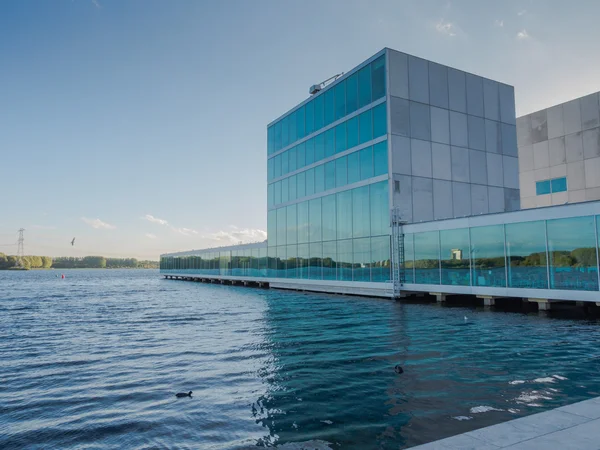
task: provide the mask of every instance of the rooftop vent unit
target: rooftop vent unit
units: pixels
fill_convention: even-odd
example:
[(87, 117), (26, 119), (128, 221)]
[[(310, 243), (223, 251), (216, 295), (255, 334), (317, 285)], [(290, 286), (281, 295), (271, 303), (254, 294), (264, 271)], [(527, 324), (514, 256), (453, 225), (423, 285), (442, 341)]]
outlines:
[(343, 71), (342, 73), (337, 74), (320, 83), (313, 85), (309, 88), (309, 91), (310, 95), (314, 95), (322, 90), (327, 84), (332, 82), (343, 75)]

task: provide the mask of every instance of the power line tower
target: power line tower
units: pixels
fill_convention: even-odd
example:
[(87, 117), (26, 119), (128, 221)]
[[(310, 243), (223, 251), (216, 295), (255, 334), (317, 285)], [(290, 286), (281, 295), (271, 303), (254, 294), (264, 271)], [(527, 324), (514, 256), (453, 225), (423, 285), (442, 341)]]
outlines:
[(18, 242), (17, 257), (17, 263), (19, 267), (23, 267), (24, 266), (23, 262), (24, 254), (24, 233), (25, 229), (22, 228), (18, 230), (19, 234)]

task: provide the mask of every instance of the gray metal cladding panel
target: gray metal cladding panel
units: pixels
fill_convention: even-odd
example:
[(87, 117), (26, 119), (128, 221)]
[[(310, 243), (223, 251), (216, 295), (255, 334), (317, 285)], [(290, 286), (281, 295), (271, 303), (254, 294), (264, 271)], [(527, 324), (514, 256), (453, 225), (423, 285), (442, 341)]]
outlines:
[(452, 181), (470, 182), (469, 153), (469, 149), (458, 147), (451, 147), (452, 171)]
[(442, 108), (448, 109), (449, 104), (448, 81), (447, 67), (441, 65), (433, 62), (429, 62), (429, 77), (430, 99), (430, 104)]
[(409, 101), (405, 99), (393, 96), (392, 95), (390, 102), (390, 107), (391, 133), (404, 136), (410, 136), (410, 122)]
[(413, 177), (413, 221), (416, 222), (433, 220), (433, 180), (430, 178)]
[(505, 204), (505, 211), (518, 211), (520, 208), (520, 193), (518, 189), (511, 189), (505, 188), (504, 192)]
[(451, 144), (456, 146), (467, 147), (468, 145), (468, 140), (467, 115), (452, 111), (450, 113), (450, 124)]
[(565, 145), (567, 163), (568, 162), (580, 161), (583, 160), (583, 148), (582, 133), (578, 132), (565, 136)]
[(484, 101), (484, 109), (485, 117), (492, 120), (499, 121), (500, 119), (499, 87), (497, 82), (487, 79), (483, 79)]
[(530, 115), (526, 115), (518, 118), (516, 125), (517, 131), (517, 138), (518, 146), (531, 145), (533, 144), (533, 139), (531, 131), (531, 119)]
[(548, 141), (543, 141), (533, 145), (533, 149), (534, 169), (539, 169), (549, 167), (549, 146)]
[(413, 176), (427, 177), (432, 178), (432, 165), (431, 142), (413, 139), (411, 141), (411, 151), (412, 173)]
[(423, 103), (429, 103), (429, 86), (428, 65), (428, 61), (412, 56), (408, 56), (409, 78), (409, 95), (411, 100)]
[(463, 217), (471, 215), (471, 193), (470, 184), (466, 183), (454, 182), (452, 184), (454, 217)]
[(450, 136), (449, 113), (448, 109), (443, 109), (435, 107), (431, 107), (430, 111), (431, 113), (431, 140), (434, 142), (438, 142), (448, 144), (450, 143)]
[(470, 182), (484, 185), (488, 184), (487, 170), (487, 166), (486, 153), (482, 151), (474, 150), (469, 150), (470, 174)]
[(488, 186), (488, 197), (489, 213), (496, 213), (505, 211), (505, 205), (504, 188)]
[(532, 143), (536, 144), (535, 143), (548, 140), (547, 114), (547, 110), (543, 110), (530, 114), (531, 134)]
[(548, 138), (551, 139), (565, 135), (564, 129), (563, 112), (562, 105), (558, 105), (547, 109), (547, 116)]
[(450, 146), (444, 144), (432, 143), (432, 160), (433, 178), (445, 180), (452, 180), (452, 169), (451, 171), (452, 163)]
[(449, 108), (454, 111), (465, 113), (467, 112), (467, 105), (466, 84), (465, 73), (461, 71), (452, 68), (448, 68), (449, 98)]
[(412, 172), (412, 168), (410, 139), (402, 136), (392, 135), (391, 141), (392, 145), (392, 172), (401, 174), (410, 175)]
[(476, 149), (484, 151), (486, 148), (485, 123), (483, 118), (478, 117), (469, 115), (468, 118), (468, 140), (470, 148)]
[(390, 95), (408, 100), (409, 96), (408, 69), (408, 57), (406, 54), (395, 51), (390, 51), (389, 53)]
[(481, 77), (467, 73), (466, 76), (467, 100), (467, 114), (482, 117), (484, 116), (484, 108), (483, 85), (483, 80)]
[(431, 126), (430, 107), (425, 104), (414, 102), (410, 102), (410, 121), (411, 137), (424, 140), (431, 140)]
[(493, 186), (502, 187), (504, 186), (503, 168), (502, 155), (492, 153), (488, 153), (486, 156), (487, 171), (488, 179), (488, 184)]
[(600, 119), (599, 94), (595, 93), (584, 97), (580, 99), (581, 109), (581, 113), (582, 127), (584, 130), (600, 126)]
[(566, 162), (565, 141), (565, 137), (558, 137), (548, 141), (549, 147), (549, 165), (554, 166), (567, 163)]
[(501, 113), (501, 122), (515, 125), (516, 118), (515, 109), (515, 104), (514, 87), (502, 84), (499, 84), (500, 109)]
[(493, 121), (485, 119), (486, 151), (496, 153), (502, 153), (501, 132), (501, 126), (500, 122)]
[(581, 114), (580, 103), (579, 99), (575, 99), (562, 105), (563, 109), (564, 131), (566, 135), (582, 131)]
[(453, 208), (452, 204), (453, 200), (452, 195), (452, 183), (449, 181), (433, 179), (433, 191), (434, 213), (434, 219), (437, 220), (449, 218), (453, 218)]
[(503, 123), (501, 126), (502, 138), (501, 136), (502, 144), (502, 154), (517, 157), (518, 155), (518, 150), (516, 132), (516, 127), (513, 125)]
[[(393, 198), (394, 206), (399, 207), (401, 216), (406, 222), (413, 222), (412, 201), (413, 203), (412, 194), (412, 177), (404, 175), (399, 175), (393, 174), (393, 180), (394, 184), (393, 191)], [(395, 184), (397, 180), (399, 183), (399, 192), (395, 188)]]
[(504, 186), (505, 188), (518, 189), (519, 187), (518, 162), (518, 158), (515, 158), (503, 155), (503, 164)]
[(488, 187), (483, 185), (471, 184), (471, 215), (487, 214), (489, 212), (488, 197)]
[(584, 159), (588, 159), (598, 157), (600, 156), (600, 128), (596, 128), (592, 129), (583, 131), (582, 136), (584, 156)]

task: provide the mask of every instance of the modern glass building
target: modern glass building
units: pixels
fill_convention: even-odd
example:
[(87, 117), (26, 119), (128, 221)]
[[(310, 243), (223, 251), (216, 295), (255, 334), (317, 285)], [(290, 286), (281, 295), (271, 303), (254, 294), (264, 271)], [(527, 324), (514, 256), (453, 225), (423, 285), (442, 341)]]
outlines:
[[(170, 254), (161, 256), (161, 272), (168, 276), (191, 275), (221, 278), (265, 280), (273, 287), (387, 296), (395, 294), (391, 280), (403, 281), (402, 290), (483, 295), (593, 300), (598, 294), (598, 204), (586, 204), (579, 209), (569, 206), (545, 209), (533, 214), (520, 210), (518, 147), (513, 88), (508, 85), (385, 48), (267, 125), (267, 220), (268, 242), (248, 245)], [(399, 229), (390, 227), (390, 210), (400, 213), (402, 224)], [(550, 188), (560, 189), (560, 180), (549, 180)], [(399, 245), (393, 236), (404, 236)], [(576, 235), (567, 231), (581, 229)]]

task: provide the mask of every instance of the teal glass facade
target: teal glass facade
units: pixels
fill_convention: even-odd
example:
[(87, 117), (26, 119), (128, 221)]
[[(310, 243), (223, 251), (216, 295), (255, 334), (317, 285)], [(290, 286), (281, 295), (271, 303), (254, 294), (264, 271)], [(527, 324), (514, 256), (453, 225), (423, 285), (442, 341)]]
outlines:
[(404, 267), (406, 283), (539, 289), (591, 291), (599, 291), (599, 260), (600, 216), (591, 215), (557, 219), (532, 221), (473, 227), (411, 233), (405, 234), (405, 263)]

